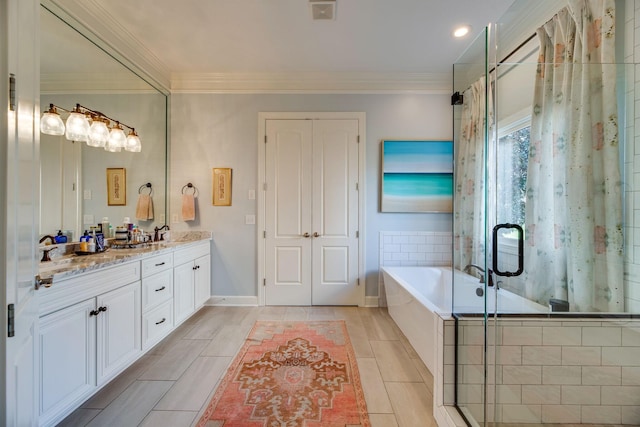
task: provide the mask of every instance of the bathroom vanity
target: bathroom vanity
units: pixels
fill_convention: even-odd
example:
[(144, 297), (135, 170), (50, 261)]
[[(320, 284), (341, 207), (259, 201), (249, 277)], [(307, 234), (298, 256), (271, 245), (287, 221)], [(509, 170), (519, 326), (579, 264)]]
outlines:
[(51, 286), (40, 288), (36, 293), (39, 299), (39, 381), (40, 399), (39, 420), (41, 426), (51, 426), (59, 422), (193, 314), (210, 298), (210, 254), (211, 240), (209, 236), (178, 242), (152, 244), (140, 249), (111, 250), (102, 254), (60, 259), (42, 267), (40, 277), (53, 279)]

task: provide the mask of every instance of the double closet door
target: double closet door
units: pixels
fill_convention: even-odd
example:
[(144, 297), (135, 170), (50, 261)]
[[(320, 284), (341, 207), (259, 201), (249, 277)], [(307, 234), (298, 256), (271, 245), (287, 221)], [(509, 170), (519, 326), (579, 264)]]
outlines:
[(358, 169), (359, 165), (358, 120), (353, 119), (337, 120), (279, 120), (266, 120), (265, 185), (265, 304), (270, 305), (358, 305), (361, 294), (358, 281)]

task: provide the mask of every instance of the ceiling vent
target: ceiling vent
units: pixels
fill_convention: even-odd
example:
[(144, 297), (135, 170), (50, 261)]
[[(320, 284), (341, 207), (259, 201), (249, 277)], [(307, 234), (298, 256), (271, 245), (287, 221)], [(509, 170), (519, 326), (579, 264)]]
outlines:
[(311, 9), (312, 19), (315, 20), (335, 20), (336, 4), (336, 0), (310, 0), (309, 4)]

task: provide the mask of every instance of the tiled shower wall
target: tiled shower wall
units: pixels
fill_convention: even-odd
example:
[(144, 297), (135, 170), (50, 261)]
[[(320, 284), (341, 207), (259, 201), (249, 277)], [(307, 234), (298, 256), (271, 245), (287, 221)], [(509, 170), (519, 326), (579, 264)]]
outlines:
[[(518, 319), (499, 318), (497, 329), (490, 328), (489, 342), (498, 344), (489, 350), (489, 389), (488, 402), (492, 403), (497, 399), (500, 404), (495, 406), (495, 419), (490, 409), (487, 420), (505, 423), (572, 423), (640, 425), (640, 320), (568, 319)], [(483, 364), (483, 332), (482, 319), (460, 319), (459, 323), (458, 340), (459, 375), (458, 402), (471, 411), (476, 420), (482, 420)], [(452, 374), (455, 344), (450, 336), (444, 342), (445, 383), (452, 383), (445, 373)]]

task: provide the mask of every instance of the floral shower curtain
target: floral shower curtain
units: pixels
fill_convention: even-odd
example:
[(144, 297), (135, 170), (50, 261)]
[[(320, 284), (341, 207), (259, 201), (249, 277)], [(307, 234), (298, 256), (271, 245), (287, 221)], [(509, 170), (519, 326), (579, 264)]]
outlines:
[(553, 298), (569, 301), (572, 311), (624, 311), (623, 276), (622, 194), (620, 174), (614, 43), (615, 25), (614, 0), (569, 0), (569, 5), (536, 32), (541, 45), (536, 78), (527, 184), (525, 266), (527, 297), (545, 305)]
[(483, 266), (485, 261), (485, 193), (484, 189), (485, 175), (485, 145), (486, 123), (492, 123), (491, 118), (487, 121), (492, 112), (491, 104), (487, 102), (486, 86), (485, 77), (482, 77), (463, 93), (463, 106), (461, 120), (461, 133), (455, 166), (456, 174), (454, 233), (454, 268), (461, 269), (470, 264)]

